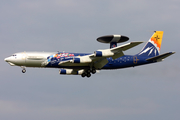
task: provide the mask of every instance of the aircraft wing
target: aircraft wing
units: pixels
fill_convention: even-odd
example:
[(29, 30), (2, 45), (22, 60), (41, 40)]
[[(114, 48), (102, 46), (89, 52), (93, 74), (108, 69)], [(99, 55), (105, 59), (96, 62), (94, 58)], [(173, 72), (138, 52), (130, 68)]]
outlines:
[(101, 69), (102, 67), (108, 63), (108, 62), (107, 58), (112, 57), (114, 59), (118, 58), (124, 55), (123, 51), (125, 51), (142, 43), (144, 42), (130, 42), (132, 43), (128, 43), (120, 46), (115, 47), (111, 49), (107, 49), (99, 50), (95, 51), (93, 54), (82, 56), (77, 56), (70, 60), (63, 61), (59, 63), (59, 65), (64, 66), (77, 66), (75, 65), (82, 66), (93, 66), (97, 69)]
[(114, 59), (118, 58), (124, 55), (123, 51), (125, 51), (142, 43), (144, 42), (130, 42), (132, 43), (128, 43), (120, 46), (115, 47), (111, 49), (100, 50), (94, 51), (96, 52), (92, 55), (93, 57), (93, 55), (97, 57), (102, 57), (100, 56), (105, 57), (112, 57)]
[(144, 42), (132, 42), (119, 46), (115, 47), (110, 50), (115, 51), (116, 51), (120, 50), (125, 51), (140, 44)]

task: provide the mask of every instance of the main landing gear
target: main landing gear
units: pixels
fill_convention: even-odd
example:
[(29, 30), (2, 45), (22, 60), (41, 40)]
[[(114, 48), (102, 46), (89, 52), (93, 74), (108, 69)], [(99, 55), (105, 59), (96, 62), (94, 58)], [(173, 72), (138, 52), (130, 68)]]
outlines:
[(83, 77), (87, 76), (88, 78), (91, 77), (91, 73), (87, 72), (85, 72), (81, 75)]
[(94, 74), (96, 73), (96, 69), (93, 68), (93, 69), (90, 70), (90, 69), (84, 72), (81, 76), (84, 77), (85, 77), (85, 76), (89, 78), (90, 76), (91, 78), (91, 73)]

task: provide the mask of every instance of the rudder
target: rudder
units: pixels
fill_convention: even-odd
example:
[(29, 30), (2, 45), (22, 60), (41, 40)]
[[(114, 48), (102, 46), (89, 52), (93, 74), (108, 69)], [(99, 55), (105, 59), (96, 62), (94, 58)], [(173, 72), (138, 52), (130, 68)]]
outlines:
[(143, 48), (140, 52), (141, 53), (136, 54), (139, 56), (143, 56), (152, 57), (156, 56), (160, 54), (161, 44), (163, 36), (163, 31), (155, 31), (155, 32)]

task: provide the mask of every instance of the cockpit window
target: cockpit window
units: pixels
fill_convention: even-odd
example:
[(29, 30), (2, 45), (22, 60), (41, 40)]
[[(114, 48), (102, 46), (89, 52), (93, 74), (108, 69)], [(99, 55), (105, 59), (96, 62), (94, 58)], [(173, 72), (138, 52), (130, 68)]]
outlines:
[(16, 56), (16, 54), (15, 54), (11, 56)]

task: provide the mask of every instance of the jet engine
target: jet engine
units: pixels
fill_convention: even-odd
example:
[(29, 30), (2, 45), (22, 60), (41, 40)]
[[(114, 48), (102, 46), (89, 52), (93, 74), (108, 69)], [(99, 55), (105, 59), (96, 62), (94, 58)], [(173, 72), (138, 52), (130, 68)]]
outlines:
[(73, 63), (88, 63), (92, 62), (92, 59), (87, 56), (83, 57), (84, 56), (77, 58), (73, 58)]
[(114, 55), (114, 53), (109, 50), (97, 50), (99, 51), (95, 51), (94, 53), (96, 57), (110, 57)]
[(59, 72), (59, 74), (70, 75), (81, 75), (86, 71), (82, 70), (76, 71), (72, 69), (60, 69)]
[(71, 69), (60, 69), (59, 72), (59, 74), (65, 74), (69, 75), (73, 73), (73, 70)]

